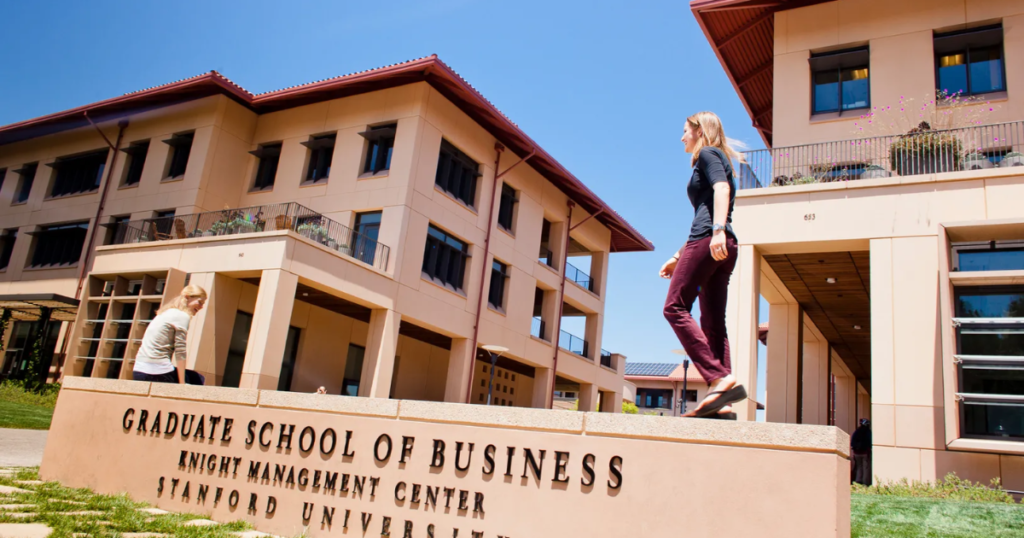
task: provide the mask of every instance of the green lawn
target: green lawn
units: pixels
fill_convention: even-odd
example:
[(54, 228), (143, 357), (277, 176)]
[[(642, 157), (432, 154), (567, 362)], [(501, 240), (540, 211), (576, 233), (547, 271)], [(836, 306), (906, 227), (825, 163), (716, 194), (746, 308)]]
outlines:
[(853, 494), (851, 505), (851, 535), (856, 538), (1024, 538), (1024, 506), (1020, 505), (980, 502), (963, 502), (935, 499)]
[(53, 409), (51, 408), (28, 404), (0, 400), (0, 428), (36, 429), (45, 430), (49, 429), (53, 413)]

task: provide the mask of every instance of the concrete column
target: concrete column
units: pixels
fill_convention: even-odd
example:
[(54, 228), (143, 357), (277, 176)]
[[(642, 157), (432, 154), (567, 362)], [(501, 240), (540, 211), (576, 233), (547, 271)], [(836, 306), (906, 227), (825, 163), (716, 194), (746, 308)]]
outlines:
[(836, 426), (852, 435), (855, 428), (856, 420), (854, 407), (856, 400), (856, 394), (853, 378), (845, 375), (836, 375), (836, 385), (835, 406)]
[(555, 334), (556, 322), (560, 314), (560, 298), (557, 290), (544, 290), (541, 317), (545, 326), (542, 338), (557, 345), (559, 335)]
[(749, 396), (747, 400), (733, 406), (740, 420), (754, 421), (756, 416), (757, 372), (757, 351), (758, 312), (760, 296), (761, 256), (752, 245), (740, 245), (737, 263), (730, 282), (728, 304), (726, 315), (733, 373), (738, 383), (744, 385)]
[(597, 410), (597, 405), (600, 400), (600, 397), (598, 385), (594, 384), (585, 384), (581, 383), (580, 387), (578, 403), (578, 411), (592, 412)]
[[(218, 372), (215, 347), (217, 334), (216, 327), (217, 289), (216, 280), (216, 273), (192, 273), (190, 277), (190, 284), (197, 285), (207, 291), (208, 299), (203, 309), (193, 317), (189, 325), (189, 336), (187, 346), (187, 358), (186, 367), (196, 371), (205, 376), (208, 385), (219, 385)], [(228, 334), (227, 339), (232, 335)]]
[(594, 360), (596, 364), (600, 365), (600, 360), (602, 341), (604, 316), (601, 314), (591, 314), (586, 316), (585, 333), (584, 338), (588, 345), (588, 358)]
[(767, 350), (766, 385), (766, 422), (797, 423), (797, 372), (802, 343), (801, 333), (802, 323), (802, 313), (799, 304), (772, 304), (769, 309), (769, 326)]
[(399, 335), (399, 329), (402, 315), (391, 309), (372, 309), (371, 315), (359, 390), (359, 396), (379, 398), (389, 398)]
[(621, 413), (622, 409), (622, 389), (614, 392), (610, 391), (600, 391), (600, 412), (609, 413)]
[(803, 424), (810, 424), (825, 425), (827, 421), (826, 413), (827, 385), (827, 369), (828, 343), (817, 340), (803, 342), (804, 353), (803, 357), (804, 369)]
[(568, 227), (565, 220), (560, 221), (552, 221), (550, 229), (549, 248), (553, 254), (553, 265), (556, 270), (561, 271), (564, 263), (565, 243), (565, 236), (568, 232)]
[(386, 265), (381, 265), (381, 262), (376, 262), (377, 266), (383, 267), (385, 271), (392, 273), (397, 281), (401, 279), (401, 266), (399, 265), (400, 251), (397, 246), (404, 243), (405, 235), (408, 229), (409, 214), (410, 210), (406, 205), (385, 207), (382, 212), (381, 225), (378, 236), (378, 242), (388, 247), (388, 261)]
[(594, 292), (600, 296), (605, 298), (605, 293), (607, 282), (608, 269), (609, 253), (604, 251), (591, 252), (591, 271), (590, 275), (594, 283)]
[(551, 368), (535, 367), (534, 387), (531, 404), (532, 408), (548, 408), (550, 400), (552, 396), (552, 384), (554, 373)]
[(295, 274), (279, 269), (271, 269), (262, 272), (245, 359), (239, 384), (240, 388), (252, 388), (276, 390), (284, 355), (288, 329), (294, 304), (298, 278)]
[(448, 365), (448, 371), (446, 380), (444, 401), (451, 403), (466, 403), (466, 396), (471, 370), (475, 365), (474, 349), (472, 348), (470, 339), (462, 338), (454, 338), (452, 342)]

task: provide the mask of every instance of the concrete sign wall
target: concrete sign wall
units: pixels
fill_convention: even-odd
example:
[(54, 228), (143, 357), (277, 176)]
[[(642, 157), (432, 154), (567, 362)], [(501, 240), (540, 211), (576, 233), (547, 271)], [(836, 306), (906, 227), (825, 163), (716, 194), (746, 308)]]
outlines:
[(496, 537), (664, 536), (681, 532), (688, 536), (849, 537), (848, 436), (832, 427), (734, 422), (404, 401), (67, 377), (58, 401), (40, 473), (43, 478), (104, 493), (122, 492), (165, 509), (205, 514), (218, 521), (249, 520), (261, 531), (290, 536), (306, 531), (309, 536)]

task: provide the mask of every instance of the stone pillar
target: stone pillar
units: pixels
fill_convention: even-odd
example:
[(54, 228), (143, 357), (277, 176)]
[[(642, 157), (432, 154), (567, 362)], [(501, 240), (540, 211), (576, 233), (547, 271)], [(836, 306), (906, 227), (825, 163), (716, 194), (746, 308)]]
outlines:
[(825, 425), (827, 421), (827, 359), (829, 352), (828, 342), (814, 339), (803, 341), (803, 360), (804, 370), (802, 423), (809, 424)]
[(451, 403), (466, 403), (467, 391), (471, 370), (475, 365), (475, 355), (469, 338), (454, 338), (452, 342), (448, 365), (448, 371), (446, 380), (444, 401)]
[(541, 319), (544, 321), (544, 333), (541, 338), (557, 346), (558, 339), (558, 335), (554, 334), (556, 329), (556, 321), (559, 317), (560, 313), (560, 298), (557, 290), (544, 290), (543, 295)]
[(797, 413), (797, 374), (799, 357), (801, 352), (802, 313), (799, 304), (772, 304), (769, 309), (769, 327), (766, 360), (766, 422), (796, 423)]
[(588, 353), (587, 357), (599, 365), (600, 363), (603, 329), (604, 316), (601, 314), (590, 314), (586, 316), (584, 340), (588, 343)]
[[(218, 305), (217, 296), (218, 290), (216, 273), (208, 272), (206, 273), (192, 273), (190, 277), (190, 284), (197, 285), (206, 290), (208, 298), (204, 308), (193, 317), (189, 325), (189, 336), (187, 346), (187, 368), (194, 370), (205, 376), (207, 385), (219, 385), (215, 346), (217, 334), (216, 328), (216, 309)], [(226, 337), (230, 339), (231, 335), (229, 328)]]
[(387, 264), (383, 265), (381, 261), (374, 260), (376, 265), (393, 274), (397, 281), (402, 277), (399, 262), (399, 250), (396, 245), (404, 244), (405, 235), (408, 229), (409, 213), (409, 208), (403, 204), (398, 206), (385, 207), (382, 212), (381, 225), (378, 236), (378, 242), (388, 247), (388, 257)]
[(393, 310), (387, 309), (372, 309), (359, 390), (359, 396), (379, 398), (389, 398), (399, 335), (399, 328), (401, 321), (401, 314)]
[(561, 272), (563, 268), (565, 254), (565, 235), (569, 233), (565, 219), (560, 221), (551, 221), (549, 241), (549, 248), (553, 254), (553, 265), (555, 269)]
[(604, 251), (591, 252), (591, 277), (594, 283), (594, 292), (600, 296), (605, 298), (605, 292), (607, 288), (607, 282), (609, 253)]
[(277, 389), (290, 320), (294, 304), (298, 278), (295, 274), (279, 269), (263, 270), (261, 278), (245, 359), (239, 384), (240, 388)]
[(554, 374), (553, 370), (550, 368), (535, 367), (534, 388), (530, 407), (546, 409), (549, 407), (552, 396), (553, 387), (552, 383)]
[(610, 391), (600, 391), (600, 411), (606, 413), (621, 413), (622, 409), (622, 389), (614, 392)]
[(585, 384), (581, 383), (580, 387), (578, 403), (578, 411), (592, 412), (597, 410), (597, 406), (600, 397), (598, 385), (594, 384)]
[(726, 315), (731, 357), (732, 369), (738, 383), (744, 385), (750, 398), (733, 406), (739, 420), (752, 421), (756, 420), (758, 319), (761, 256), (752, 245), (740, 245), (737, 263), (730, 282), (728, 304)]

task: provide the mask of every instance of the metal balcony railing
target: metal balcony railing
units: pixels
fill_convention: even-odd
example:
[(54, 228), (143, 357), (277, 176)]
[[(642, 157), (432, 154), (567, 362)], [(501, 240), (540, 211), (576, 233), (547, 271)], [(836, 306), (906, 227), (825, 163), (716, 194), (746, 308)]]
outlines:
[(575, 354), (588, 358), (589, 343), (583, 339), (576, 336), (564, 330), (561, 330), (558, 343), (559, 347)]
[(612, 363), (612, 356), (611, 352), (602, 349), (601, 352), (600, 363), (601, 365), (609, 368), (613, 368)]
[(540, 247), (538, 258), (538, 261), (547, 265), (550, 267), (554, 268), (554, 259), (553, 252), (549, 249), (542, 247)]
[(769, 187), (917, 175), (968, 170), (1024, 166), (1024, 121), (1018, 121), (945, 130), (913, 130), (906, 134), (838, 141), (744, 152), (746, 162), (737, 165), (739, 189), (752, 189)]
[(591, 277), (571, 264), (566, 263), (566, 278), (571, 281), (572, 281), (591, 292), (594, 292), (594, 283)]
[(539, 317), (533, 317), (531, 323), (531, 335), (546, 341), (545, 335), (545, 331), (546, 325), (543, 319)]
[(113, 226), (113, 244), (125, 244), (158, 241), (247, 234), (283, 230), (289, 230), (380, 270), (387, 269), (390, 247), (299, 204), (288, 203), (240, 208), (123, 222)]

